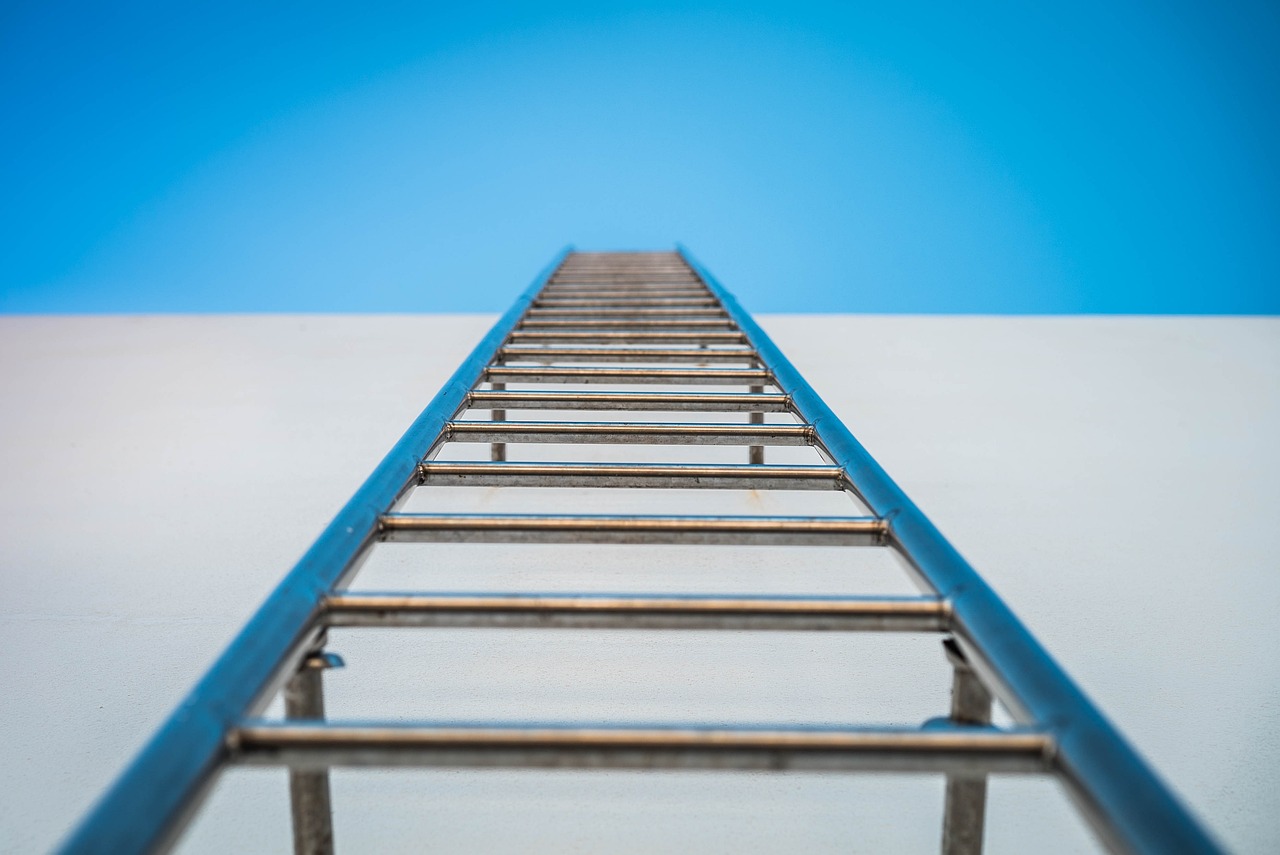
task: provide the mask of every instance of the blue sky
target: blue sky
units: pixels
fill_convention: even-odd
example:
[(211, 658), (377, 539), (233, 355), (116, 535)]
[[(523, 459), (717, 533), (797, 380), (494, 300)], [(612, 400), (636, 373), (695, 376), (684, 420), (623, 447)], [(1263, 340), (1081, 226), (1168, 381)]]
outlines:
[(0, 12), (0, 312), (447, 312), (501, 310), (558, 248), (666, 248), (683, 241), (753, 310), (799, 312), (1149, 313), (1280, 313), (1280, 6), (1167, 2), (803, 4), (526, 4), (10, 2)]

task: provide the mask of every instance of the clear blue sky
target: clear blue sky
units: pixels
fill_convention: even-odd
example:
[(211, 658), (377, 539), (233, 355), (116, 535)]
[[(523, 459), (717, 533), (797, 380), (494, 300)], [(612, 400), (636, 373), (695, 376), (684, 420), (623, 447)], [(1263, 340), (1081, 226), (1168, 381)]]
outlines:
[(0, 312), (498, 311), (559, 248), (664, 248), (683, 241), (756, 311), (1280, 313), (1280, 3), (1169, 2), (778, 4), (439, 3), (8, 2), (0, 9)]

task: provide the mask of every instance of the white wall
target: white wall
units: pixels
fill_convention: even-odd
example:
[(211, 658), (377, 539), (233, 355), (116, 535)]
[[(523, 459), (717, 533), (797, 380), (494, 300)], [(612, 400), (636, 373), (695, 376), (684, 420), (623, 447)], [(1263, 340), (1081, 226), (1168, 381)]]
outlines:
[[(1130, 738), (1230, 846), (1246, 852), (1280, 849), (1273, 794), (1280, 786), (1280, 664), (1270, 645), (1280, 611), (1280, 535), (1274, 522), (1280, 495), (1280, 321), (1272, 319), (778, 317), (763, 324), (828, 402)], [(492, 322), (479, 317), (8, 318), (0, 318), (0, 687), (0, 849), (34, 852), (51, 846), (126, 763)], [(917, 705), (945, 702), (945, 675), (935, 648), (813, 636), (753, 639), (522, 636), (518, 645), (463, 633), (396, 661), (436, 710), (637, 715), (668, 709), (705, 717), (847, 719), (859, 713), (911, 717)], [(416, 790), (385, 774), (364, 789), (407, 809), (371, 831), (338, 811), (339, 837), (382, 846), (393, 831), (446, 848), (652, 848), (700, 840), (699, 848), (841, 848), (851, 841), (935, 845), (933, 821), (906, 832), (866, 804), (932, 803), (938, 788), (911, 780), (747, 779), (560, 773), (529, 788), (527, 774), (428, 773)], [(468, 556), (447, 554), (425, 569), (400, 556), (369, 574), (458, 588), (534, 584), (641, 590), (664, 586), (769, 590), (886, 587), (884, 565), (821, 554), (810, 569), (776, 574), (778, 552), (735, 565), (600, 556), (606, 564), (556, 569), (544, 553), (524, 570), (497, 553), (468, 568)], [(219, 791), (188, 847), (270, 849), (287, 840), (276, 773), (242, 774), (250, 802)], [(350, 675), (334, 676), (335, 704), (346, 697), (388, 703), (403, 687), (370, 660), (392, 637), (346, 640)], [(1037, 831), (1020, 807), (1057, 799), (1022, 781), (993, 792), (990, 849), (1015, 851), (1027, 841), (1002, 829)], [(920, 687), (883, 683), (906, 664), (928, 672)], [(1071, 828), (1052, 838), (1066, 851), (1082, 841)], [(866, 699), (868, 681), (900, 705)], [(433, 792), (429, 812), (404, 793)], [(868, 650), (882, 670), (858, 669)], [(236, 830), (218, 825), (247, 810)]]

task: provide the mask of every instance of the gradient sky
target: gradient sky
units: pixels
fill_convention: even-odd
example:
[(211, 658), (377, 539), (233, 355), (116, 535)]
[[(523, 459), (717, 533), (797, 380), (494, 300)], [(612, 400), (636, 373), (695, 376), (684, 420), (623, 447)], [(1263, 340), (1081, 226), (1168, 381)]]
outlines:
[(1158, 2), (803, 4), (526, 4), (9, 2), (0, 12), (0, 312), (499, 311), (559, 248), (666, 248), (683, 241), (753, 310), (801, 312), (1158, 313), (1280, 313), (1280, 6), (1272, 2)]

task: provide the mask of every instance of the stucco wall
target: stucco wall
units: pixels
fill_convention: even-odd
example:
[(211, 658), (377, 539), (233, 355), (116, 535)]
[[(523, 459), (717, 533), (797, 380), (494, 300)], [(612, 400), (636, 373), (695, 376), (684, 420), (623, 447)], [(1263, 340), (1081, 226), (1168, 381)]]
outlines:
[[(844, 420), (1102, 707), (1230, 846), (1255, 853), (1280, 849), (1272, 795), (1280, 788), (1280, 662), (1271, 645), (1280, 609), (1280, 452), (1280, 319), (771, 316), (762, 323)], [(52, 845), (126, 763), (488, 327), (489, 317), (0, 318), (0, 646), (0, 849), (37, 852)], [(934, 640), (769, 635), (473, 633), (353, 635), (340, 648), (352, 665), (332, 680), (334, 705), (353, 714), (769, 720), (917, 719), (945, 704), (946, 674)], [(744, 849), (936, 846), (939, 784), (915, 779), (433, 772), (336, 777), (339, 835), (358, 849), (408, 840), (449, 849)], [(820, 551), (596, 551), (565, 566), (559, 549), (520, 554), (480, 547), (432, 552), (430, 562), (403, 551), (374, 560), (362, 584), (448, 588), (593, 587), (598, 590), (894, 590), (904, 582), (882, 558)], [(219, 792), (187, 844), (194, 850), (266, 851), (288, 843), (282, 777), (273, 771), (228, 775), (242, 793)], [(1050, 787), (1018, 780), (992, 790), (991, 851), (1055, 842), (1063, 851), (1087, 844)], [(716, 508), (840, 512), (835, 496), (720, 496)], [(513, 508), (495, 491), (432, 492), (415, 501)], [(628, 493), (637, 510), (684, 507), (689, 497)], [(548, 508), (555, 495), (518, 498)]]

